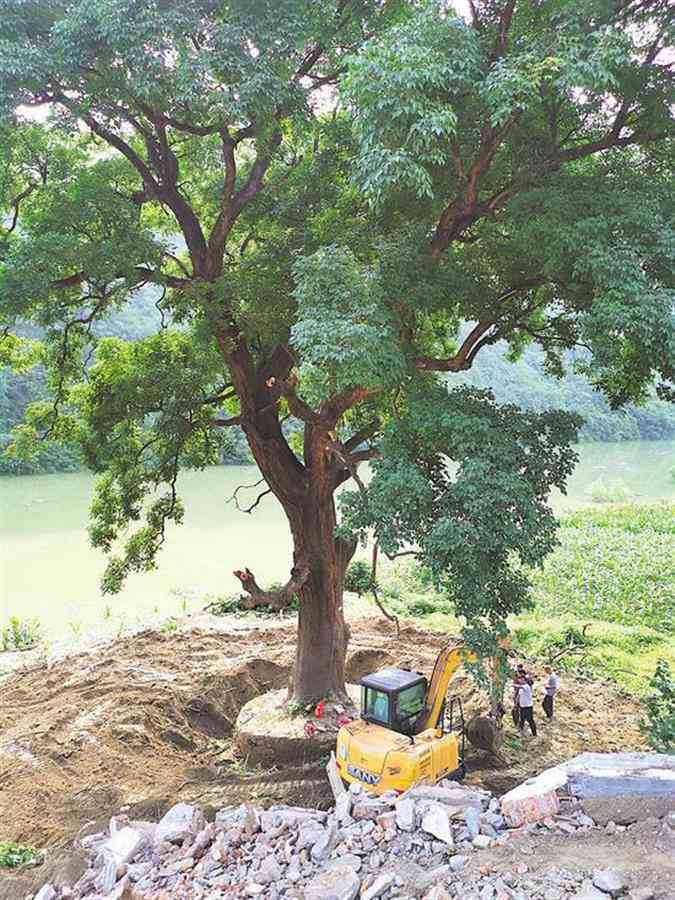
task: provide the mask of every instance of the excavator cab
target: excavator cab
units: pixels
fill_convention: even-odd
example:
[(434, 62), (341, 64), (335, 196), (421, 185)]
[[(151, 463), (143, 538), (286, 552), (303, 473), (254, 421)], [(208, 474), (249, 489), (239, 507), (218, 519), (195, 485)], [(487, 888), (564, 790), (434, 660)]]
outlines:
[(410, 735), (415, 734), (420, 715), (424, 710), (427, 694), (427, 679), (419, 673), (396, 668), (387, 668), (361, 678), (361, 720), (382, 726), (402, 735)]

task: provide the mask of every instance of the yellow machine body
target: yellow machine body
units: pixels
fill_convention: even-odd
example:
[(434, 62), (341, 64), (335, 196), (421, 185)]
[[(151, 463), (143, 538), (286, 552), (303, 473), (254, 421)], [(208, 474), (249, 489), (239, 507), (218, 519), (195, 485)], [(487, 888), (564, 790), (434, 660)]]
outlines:
[(456, 733), (443, 734), (439, 729), (429, 729), (412, 737), (401, 735), (382, 726), (359, 719), (341, 728), (338, 734), (336, 759), (340, 775), (345, 782), (358, 782), (371, 793), (380, 794), (390, 790), (402, 792), (418, 782), (435, 782), (445, 777), (457, 776), (461, 769), (460, 741)]
[(343, 726), (337, 735), (336, 760), (340, 776), (347, 783), (357, 782), (371, 793), (380, 794), (390, 790), (403, 791), (420, 782), (436, 782), (442, 778), (462, 776), (464, 772), (463, 747), (463, 716), (460, 703), (459, 730), (444, 730), (446, 694), (451, 677), (463, 661), (476, 657), (461, 644), (447, 646), (439, 653), (430, 682), (421, 673), (388, 667), (361, 679), (362, 697), (361, 717)]

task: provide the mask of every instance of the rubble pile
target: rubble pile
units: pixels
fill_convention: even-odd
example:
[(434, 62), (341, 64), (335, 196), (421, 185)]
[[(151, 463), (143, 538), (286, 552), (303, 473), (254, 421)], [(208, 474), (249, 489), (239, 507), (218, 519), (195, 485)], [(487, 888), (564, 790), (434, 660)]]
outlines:
[[(480, 851), (541, 831), (568, 834), (599, 828), (573, 800), (566, 812), (511, 829), (501, 813), (499, 801), (486, 792), (443, 781), (437, 786), (417, 786), (403, 795), (370, 796), (356, 786), (339, 794), (331, 812), (280, 805), (263, 810), (248, 803), (220, 810), (209, 824), (198, 807), (179, 802), (157, 823), (132, 821), (124, 814), (112, 817), (108, 831), (86, 836), (79, 841), (91, 856), (90, 867), (74, 886), (45, 884), (31, 900), (220, 900), (255, 897), (271, 900), (405, 900), (422, 897), (426, 900), (592, 900), (649, 900), (654, 895), (645, 887), (630, 890), (620, 875), (609, 869), (574, 873), (560, 866), (549, 869), (544, 875), (531, 873), (525, 862), (515, 862), (508, 872), (499, 873), (480, 863)], [(663, 829), (675, 834), (675, 812), (663, 819)]]

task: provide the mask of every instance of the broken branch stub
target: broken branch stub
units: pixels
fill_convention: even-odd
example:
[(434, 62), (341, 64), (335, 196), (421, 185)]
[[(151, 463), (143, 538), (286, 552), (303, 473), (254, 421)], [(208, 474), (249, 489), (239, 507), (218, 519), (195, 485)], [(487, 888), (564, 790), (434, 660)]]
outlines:
[(294, 598), (309, 576), (310, 572), (307, 566), (302, 565), (293, 567), (289, 581), (278, 590), (264, 590), (257, 584), (254, 574), (247, 568), (240, 570), (235, 570), (234, 574), (240, 581), (247, 594), (241, 596), (241, 606), (246, 609), (252, 609), (262, 606), (266, 606), (279, 610), (289, 607)]

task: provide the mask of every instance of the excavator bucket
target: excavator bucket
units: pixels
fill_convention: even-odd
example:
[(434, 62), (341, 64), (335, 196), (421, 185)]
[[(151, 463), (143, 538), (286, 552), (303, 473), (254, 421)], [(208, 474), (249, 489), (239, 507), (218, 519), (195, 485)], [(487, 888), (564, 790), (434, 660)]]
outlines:
[(476, 715), (466, 722), (464, 731), (467, 739), (472, 745), (478, 749), (484, 750), (497, 755), (503, 742), (504, 736), (503, 731), (491, 717)]

